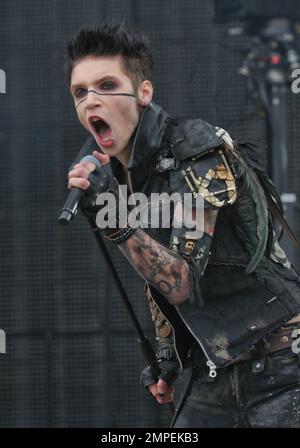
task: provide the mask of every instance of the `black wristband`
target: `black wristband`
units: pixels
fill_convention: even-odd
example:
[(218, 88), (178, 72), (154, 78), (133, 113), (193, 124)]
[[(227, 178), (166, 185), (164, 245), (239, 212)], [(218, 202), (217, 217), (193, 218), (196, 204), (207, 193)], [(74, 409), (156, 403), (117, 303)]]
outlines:
[(112, 234), (108, 234), (104, 235), (106, 239), (108, 239), (118, 245), (126, 241), (127, 240), (136, 232), (137, 228), (127, 227), (125, 228), (119, 229), (118, 231)]

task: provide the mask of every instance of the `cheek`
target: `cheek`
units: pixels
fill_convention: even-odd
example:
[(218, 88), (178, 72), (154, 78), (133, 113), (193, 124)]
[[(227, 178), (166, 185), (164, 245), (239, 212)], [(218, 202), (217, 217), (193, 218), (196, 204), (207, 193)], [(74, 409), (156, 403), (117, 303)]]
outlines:
[(139, 121), (139, 114), (137, 106), (133, 105), (132, 104), (131, 107), (125, 106), (123, 106), (122, 111), (122, 121), (127, 124), (127, 128), (131, 130), (134, 129), (137, 125)]
[(77, 111), (77, 115), (78, 119), (83, 126), (88, 130), (89, 130), (88, 126), (85, 120), (84, 121), (84, 117), (82, 113), (79, 112), (81, 111)]

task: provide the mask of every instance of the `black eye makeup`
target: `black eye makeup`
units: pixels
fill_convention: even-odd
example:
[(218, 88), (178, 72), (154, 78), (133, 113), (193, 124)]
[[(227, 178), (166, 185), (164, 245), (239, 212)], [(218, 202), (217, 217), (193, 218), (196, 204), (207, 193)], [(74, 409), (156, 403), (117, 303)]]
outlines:
[(116, 87), (117, 87), (116, 83), (112, 81), (106, 81), (100, 84), (100, 88), (104, 90), (111, 90), (115, 88)]
[(98, 86), (97, 90), (91, 89), (87, 90), (86, 88), (80, 87), (75, 87), (73, 94), (76, 106), (76, 110), (81, 103), (87, 99), (88, 92), (93, 92), (101, 96), (120, 96), (133, 97), (137, 96), (133, 93), (117, 92), (112, 92), (118, 89), (119, 85), (116, 81), (109, 79), (104, 80), (98, 80)]
[[(103, 90), (106, 91), (115, 89), (117, 86), (116, 82), (108, 80), (107, 81), (103, 81), (100, 83), (99, 84), (99, 90)], [(87, 93), (87, 90), (83, 88), (77, 88), (74, 93), (74, 97), (77, 99), (83, 98)]]
[(79, 98), (79, 99), (83, 97), (87, 92), (87, 90), (82, 88), (78, 88), (80, 89), (76, 89), (74, 93), (75, 98)]

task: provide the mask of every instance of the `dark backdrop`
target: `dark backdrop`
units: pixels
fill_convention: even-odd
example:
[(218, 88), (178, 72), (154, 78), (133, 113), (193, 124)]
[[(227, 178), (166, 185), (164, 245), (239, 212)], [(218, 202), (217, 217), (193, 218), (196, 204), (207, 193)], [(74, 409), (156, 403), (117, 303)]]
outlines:
[[(88, 135), (78, 123), (62, 73), (64, 41), (84, 24), (96, 24), (108, 17), (137, 25), (149, 34), (156, 58), (155, 81), (155, 100), (171, 113), (195, 115), (244, 137), (248, 135), (266, 141), (266, 117), (258, 114), (246, 88), (245, 80), (237, 73), (250, 41), (247, 37), (227, 39), (227, 24), (213, 24), (213, 0), (139, 0), (38, 0), (2, 0), (0, 6), (0, 68), (6, 71), (8, 91), (0, 96), (1, 187), (0, 191), (1, 247), (0, 270), (1, 277), (0, 326), (7, 334), (7, 354), (0, 354), (0, 426), (97, 427), (140, 427), (167, 426), (170, 419), (169, 408), (160, 408), (139, 386), (139, 374), (144, 364), (136, 344), (135, 336), (114, 285), (83, 218), (79, 215), (69, 228), (59, 228), (56, 216), (66, 196), (66, 170)], [(121, 276), (147, 334), (153, 339), (153, 329), (146, 300), (143, 296), (142, 282), (115, 249), (110, 248)], [(300, 95), (289, 95), (289, 186), (292, 192), (300, 193), (298, 146), (300, 131), (299, 103)]]

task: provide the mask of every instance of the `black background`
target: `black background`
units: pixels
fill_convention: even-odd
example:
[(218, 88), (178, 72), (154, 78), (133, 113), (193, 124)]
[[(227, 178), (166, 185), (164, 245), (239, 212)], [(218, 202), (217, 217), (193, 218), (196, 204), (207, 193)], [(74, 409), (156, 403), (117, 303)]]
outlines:
[[(213, 0), (139, 0), (38, 0), (0, 0), (0, 68), (6, 71), (7, 93), (0, 95), (0, 142), (1, 148), (0, 231), (0, 328), (5, 330), (7, 338), (7, 354), (0, 354), (0, 427), (152, 427), (167, 426), (170, 419), (169, 408), (160, 408), (139, 386), (139, 375), (144, 363), (138, 349), (134, 333), (115, 287), (84, 219), (79, 215), (69, 228), (61, 228), (57, 223), (58, 212), (66, 197), (66, 177), (67, 169), (87, 137), (86, 131), (79, 125), (63, 74), (64, 41), (84, 24), (93, 25), (110, 18), (136, 25), (149, 34), (156, 59), (154, 100), (170, 113), (200, 117), (241, 137), (251, 136), (266, 142), (266, 118), (258, 112), (246, 86), (246, 81), (238, 72), (249, 47), (249, 38), (244, 36), (236, 38), (227, 36), (228, 25), (213, 23)], [(147, 335), (153, 339), (154, 332), (141, 281), (115, 248), (109, 247), (111, 253)], [(300, 194), (299, 158), (298, 154), (300, 132), (299, 95), (289, 93), (289, 189)], [(298, 237), (300, 228), (297, 223), (295, 230)], [(299, 268), (299, 255), (295, 261)]]

